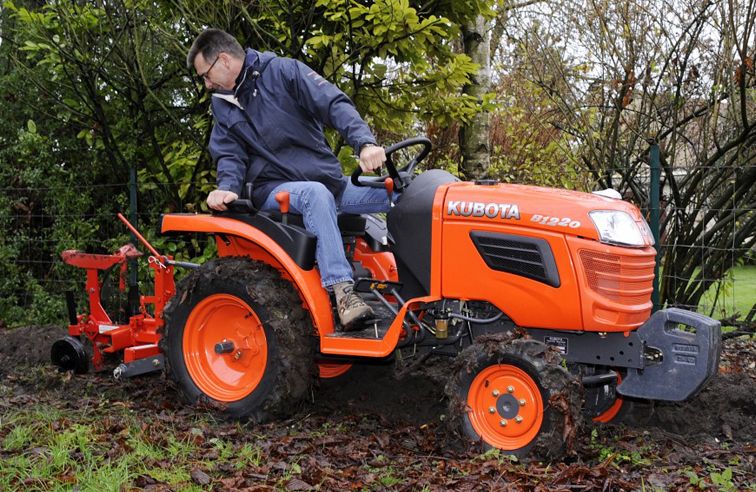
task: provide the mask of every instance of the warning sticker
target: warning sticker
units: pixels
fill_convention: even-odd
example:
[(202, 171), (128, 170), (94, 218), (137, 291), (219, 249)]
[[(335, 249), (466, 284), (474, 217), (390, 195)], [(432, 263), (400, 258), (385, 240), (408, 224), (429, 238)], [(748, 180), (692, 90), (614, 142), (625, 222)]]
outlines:
[(544, 343), (554, 348), (563, 355), (568, 354), (568, 338), (564, 337), (550, 336), (544, 336)]

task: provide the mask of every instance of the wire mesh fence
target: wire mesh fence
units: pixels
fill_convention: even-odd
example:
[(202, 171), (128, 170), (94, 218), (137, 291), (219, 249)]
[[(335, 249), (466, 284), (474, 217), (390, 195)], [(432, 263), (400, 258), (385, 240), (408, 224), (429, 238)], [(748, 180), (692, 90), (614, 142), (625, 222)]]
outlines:
[(718, 319), (735, 318), (751, 322), (754, 318), (756, 305), (756, 164), (726, 166), (699, 166), (692, 170), (679, 167), (668, 169), (667, 176), (662, 178), (661, 210), (661, 227), (660, 288), (666, 304), (698, 311)]

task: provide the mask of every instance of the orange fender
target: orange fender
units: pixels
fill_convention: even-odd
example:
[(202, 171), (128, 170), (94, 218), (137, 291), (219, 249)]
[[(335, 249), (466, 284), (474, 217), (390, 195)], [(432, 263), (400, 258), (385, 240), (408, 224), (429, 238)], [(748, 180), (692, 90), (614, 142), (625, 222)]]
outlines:
[(178, 232), (215, 234), (219, 256), (245, 256), (267, 263), (280, 271), (283, 277), (292, 282), (297, 289), (304, 306), (310, 313), (314, 327), (321, 337), (334, 332), (334, 324), (328, 292), (322, 287), (319, 271), (314, 268), (307, 270), (302, 269), (280, 245), (255, 227), (235, 219), (205, 214), (164, 214), (160, 229), (162, 233)]

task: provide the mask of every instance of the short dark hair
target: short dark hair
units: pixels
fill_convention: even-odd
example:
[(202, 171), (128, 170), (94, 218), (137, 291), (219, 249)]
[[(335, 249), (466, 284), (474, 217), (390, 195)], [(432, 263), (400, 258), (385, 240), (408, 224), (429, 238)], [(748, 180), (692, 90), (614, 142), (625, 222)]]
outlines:
[(231, 34), (219, 29), (211, 28), (202, 32), (194, 41), (187, 55), (187, 67), (191, 69), (198, 54), (201, 53), (206, 62), (207, 61), (216, 58), (221, 52), (225, 52), (238, 59), (244, 59), (245, 55), (245, 51), (239, 42)]

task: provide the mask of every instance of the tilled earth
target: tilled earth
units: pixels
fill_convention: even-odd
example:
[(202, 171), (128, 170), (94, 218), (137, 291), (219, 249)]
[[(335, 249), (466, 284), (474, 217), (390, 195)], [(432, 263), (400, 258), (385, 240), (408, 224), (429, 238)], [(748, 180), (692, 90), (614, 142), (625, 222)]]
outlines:
[[(1, 446), (10, 426), (2, 425), (6, 415), (37, 405), (49, 405), (71, 414), (60, 425), (74, 425), (80, 416), (112, 426), (116, 409), (128, 408), (141, 417), (150, 435), (176, 434), (177, 438), (198, 443), (195, 461), (205, 464), (214, 457), (213, 437), (254, 445), (264, 452), (260, 464), (241, 467), (193, 468), (189, 485), (216, 490), (580, 490), (681, 490), (710, 487), (721, 490), (756, 490), (756, 340), (744, 336), (725, 341), (719, 373), (700, 394), (687, 403), (639, 408), (635, 426), (584, 426), (573, 452), (557, 463), (514, 462), (498, 454), (463, 448), (445, 426), (444, 361), (435, 363), (432, 370), (396, 379), (393, 365), (362, 365), (337, 379), (321, 383), (311, 402), (301, 408), (291, 420), (262, 425), (218, 421), (212, 415), (183, 404), (174, 388), (160, 374), (117, 382), (107, 372), (77, 376), (60, 373), (49, 365), (49, 346), (64, 333), (57, 327), (28, 327), (0, 332), (0, 473), (3, 458), (12, 454)], [(182, 489), (142, 475), (124, 488), (160, 490)], [(285, 475), (294, 462), (302, 472), (294, 476)], [(394, 479), (387, 483), (384, 472), (389, 466)], [(108, 457), (123, 451), (110, 449)]]

